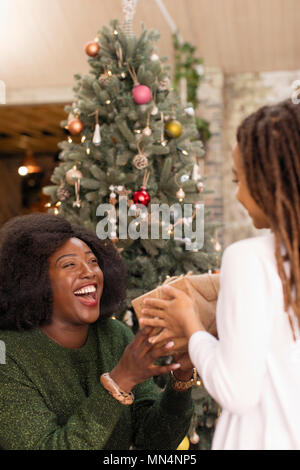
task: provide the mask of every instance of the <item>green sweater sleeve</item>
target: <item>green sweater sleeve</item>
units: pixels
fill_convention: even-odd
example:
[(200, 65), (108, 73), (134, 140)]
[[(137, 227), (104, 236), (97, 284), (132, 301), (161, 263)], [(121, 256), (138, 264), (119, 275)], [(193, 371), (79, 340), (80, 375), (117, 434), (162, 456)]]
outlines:
[(117, 423), (123, 410), (124, 406), (107, 394), (100, 384), (96, 384), (93, 392), (77, 408), (64, 426), (60, 426), (54, 413), (48, 409), (40, 393), (13, 360), (7, 357), (7, 362), (5, 366), (0, 366), (0, 448), (7, 450), (73, 450), (102, 449)]

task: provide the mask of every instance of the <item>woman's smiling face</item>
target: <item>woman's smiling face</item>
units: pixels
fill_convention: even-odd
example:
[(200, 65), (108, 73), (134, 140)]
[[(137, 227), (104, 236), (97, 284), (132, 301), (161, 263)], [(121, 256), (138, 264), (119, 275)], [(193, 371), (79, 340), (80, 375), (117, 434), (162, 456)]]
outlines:
[(55, 251), (49, 259), (49, 273), (53, 296), (53, 305), (52, 320), (58, 320), (63, 323), (69, 323), (75, 325), (81, 325), (93, 323), (97, 320), (100, 314), (100, 300), (102, 295), (104, 278), (96, 257), (86, 243), (77, 238), (70, 238), (67, 242)]

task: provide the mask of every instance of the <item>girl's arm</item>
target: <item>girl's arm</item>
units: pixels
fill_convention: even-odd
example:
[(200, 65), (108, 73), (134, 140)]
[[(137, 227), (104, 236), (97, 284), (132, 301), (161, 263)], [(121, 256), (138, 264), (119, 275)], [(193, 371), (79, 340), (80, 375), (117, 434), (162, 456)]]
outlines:
[[(168, 337), (185, 335), (189, 340), (189, 352), (191, 359), (198, 371), (208, 392), (221, 406), (235, 413), (243, 413), (256, 404), (260, 396), (265, 369), (266, 358), (269, 347), (272, 330), (273, 314), (270, 304), (272, 297), (272, 277), (259, 254), (250, 250), (248, 243), (235, 243), (226, 249), (223, 254), (220, 279), (221, 285), (217, 305), (217, 325), (219, 340), (206, 332), (194, 311), (191, 299), (181, 291), (169, 287), (169, 300), (146, 300), (142, 324), (166, 328), (162, 334)], [(162, 339), (158, 337), (152, 340), (156, 342)]]
[(250, 408), (256, 405), (261, 395), (263, 380), (266, 369), (266, 361), (271, 339), (274, 313), (271, 308), (272, 290), (272, 276), (267, 272), (269, 268), (258, 254), (249, 250), (249, 246), (245, 243), (236, 243), (226, 249), (223, 256), (221, 271), (221, 286), (217, 306), (217, 323), (219, 340), (205, 332), (195, 332), (189, 342), (189, 351), (191, 359), (197, 368), (207, 390), (222, 408), (238, 414), (243, 414)]

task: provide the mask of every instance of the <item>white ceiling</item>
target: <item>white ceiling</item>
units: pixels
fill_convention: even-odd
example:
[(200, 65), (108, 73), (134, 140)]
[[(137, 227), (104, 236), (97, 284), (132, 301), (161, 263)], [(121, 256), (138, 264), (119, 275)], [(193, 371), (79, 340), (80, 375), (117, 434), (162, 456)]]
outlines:
[[(0, 80), (4, 81), (8, 90), (30, 88), (65, 87), (72, 86), (74, 73), (88, 72), (88, 66), (83, 48), (86, 42), (94, 38), (98, 31), (113, 18), (123, 21), (122, 0), (0, 0)], [(205, 58), (205, 65), (219, 67), (228, 73), (300, 69), (300, 0), (163, 0), (178, 27), (183, 38), (197, 46), (198, 56)], [(159, 54), (172, 57), (171, 31), (154, 0), (139, 0), (134, 21), (134, 30), (139, 33), (141, 21), (149, 28), (158, 29), (161, 33), (161, 39), (159, 43)]]

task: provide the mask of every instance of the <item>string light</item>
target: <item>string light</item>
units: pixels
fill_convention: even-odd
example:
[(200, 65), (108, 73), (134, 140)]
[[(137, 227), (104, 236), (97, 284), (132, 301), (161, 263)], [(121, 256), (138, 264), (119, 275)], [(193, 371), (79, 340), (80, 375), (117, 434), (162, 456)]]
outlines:
[(86, 135), (82, 136), (81, 141), (83, 144), (86, 140), (86, 136), (84, 136)]
[(27, 167), (23, 166), (22, 166), (18, 168), (18, 174), (21, 176), (26, 176), (28, 174), (28, 170)]
[(219, 242), (217, 241), (215, 244), (215, 250), (217, 251), (221, 251), (221, 246)]
[(68, 142), (71, 143), (73, 142), (71, 137), (69, 135), (68, 137)]
[(188, 156), (189, 154), (186, 150), (179, 147), (177, 147), (177, 150), (181, 152), (183, 155)]

